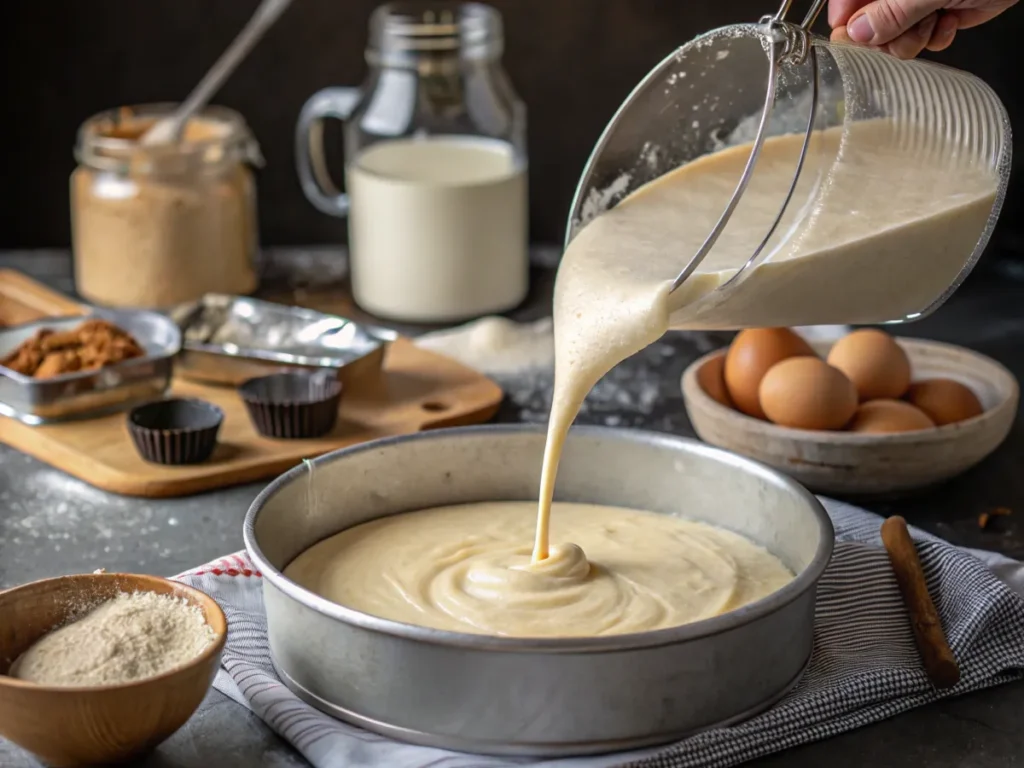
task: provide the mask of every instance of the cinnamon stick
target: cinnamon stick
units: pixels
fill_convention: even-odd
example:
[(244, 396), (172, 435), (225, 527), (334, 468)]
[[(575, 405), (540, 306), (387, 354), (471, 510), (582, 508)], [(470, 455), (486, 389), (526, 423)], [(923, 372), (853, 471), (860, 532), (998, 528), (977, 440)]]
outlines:
[(916, 548), (903, 517), (895, 516), (886, 519), (881, 528), (881, 537), (885, 546), (905, 605), (909, 615), (917, 647), (924, 669), (935, 687), (942, 689), (956, 685), (960, 677), (959, 667), (945, 636), (937, 611), (928, 591), (926, 582)]

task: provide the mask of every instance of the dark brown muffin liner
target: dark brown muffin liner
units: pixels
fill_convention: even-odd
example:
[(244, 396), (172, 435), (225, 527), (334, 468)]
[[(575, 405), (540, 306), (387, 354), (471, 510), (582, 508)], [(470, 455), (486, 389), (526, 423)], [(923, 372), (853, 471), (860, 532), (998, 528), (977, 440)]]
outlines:
[(223, 411), (216, 406), (198, 399), (179, 398), (151, 402), (135, 408), (129, 412), (127, 419), (128, 430), (136, 449), (142, 458), (153, 463), (168, 465), (198, 464), (206, 461), (212, 454), (217, 442), (218, 433), (224, 417)]
[(325, 373), (296, 373), (273, 374), (245, 381), (239, 388), (239, 393), (258, 432), (265, 437), (281, 439), (303, 439), (319, 437), (328, 433), (335, 427), (343, 387), (340, 381)]

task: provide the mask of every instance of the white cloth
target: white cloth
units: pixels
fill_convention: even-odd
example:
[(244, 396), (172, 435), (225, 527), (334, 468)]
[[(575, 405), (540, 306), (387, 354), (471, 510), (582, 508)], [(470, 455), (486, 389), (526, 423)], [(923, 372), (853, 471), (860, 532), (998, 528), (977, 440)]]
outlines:
[(934, 691), (921, 668), (905, 610), (879, 536), (880, 516), (824, 499), (837, 532), (834, 555), (819, 585), (812, 659), (802, 681), (772, 709), (735, 726), (709, 730), (672, 745), (637, 752), (583, 758), (540, 760), (483, 757), (403, 744), (335, 720), (300, 701), (277, 678), (271, 665), (260, 577), (244, 553), (229, 556), (177, 577), (209, 594), (221, 604), (229, 620), (229, 636), (215, 687), (259, 716), (318, 768), (356, 768), (375, 766), (394, 768), (494, 768), (517, 765), (550, 768), (681, 768), (685, 766), (731, 766), (767, 754), (848, 731), (938, 699), (1019, 679), (1024, 669), (1024, 564), (992, 553), (964, 550), (912, 528), (928, 582), (951, 646), (961, 666), (961, 681), (952, 691)]

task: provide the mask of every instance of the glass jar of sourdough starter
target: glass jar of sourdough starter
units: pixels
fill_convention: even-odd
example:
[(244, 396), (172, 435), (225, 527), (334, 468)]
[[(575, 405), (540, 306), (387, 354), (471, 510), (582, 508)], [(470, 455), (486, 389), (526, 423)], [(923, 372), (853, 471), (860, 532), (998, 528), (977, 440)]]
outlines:
[(602, 135), (579, 183), (568, 226), (569, 241), (596, 215), (622, 204), (641, 186), (672, 173), (682, 174), (669, 209), (662, 211), (679, 249), (665, 258), (664, 279), (676, 284), (669, 301), (672, 328), (729, 330), (748, 327), (886, 323), (918, 319), (940, 306), (970, 272), (988, 242), (1005, 194), (1012, 150), (1007, 112), (991, 88), (970, 74), (920, 60), (904, 61), (870, 48), (830, 42), (807, 31), (824, 2), (817, 0), (802, 25), (784, 21), (790, 2), (785, 0), (779, 13), (756, 24), (739, 24), (712, 31), (677, 49), (637, 86)]
[[(496, 10), (480, 3), (394, 3), (380, 7), (372, 16), (367, 51), (368, 77), (360, 88), (328, 88), (313, 95), (302, 110), (297, 127), (297, 169), (304, 193), (321, 212), (348, 219), (351, 279), (354, 299), (362, 308), (383, 318), (413, 322), (453, 321), (511, 309), (526, 297), (528, 282), (526, 112), (500, 63), (503, 50), (502, 18)], [(342, 194), (331, 181), (324, 159), (323, 123), (328, 117), (343, 121), (346, 191)]]
[(88, 300), (101, 305), (164, 309), (209, 293), (248, 294), (256, 288), (258, 243), (255, 186), (250, 166), (262, 164), (259, 148), (241, 116), (232, 110), (210, 106), (187, 123), (181, 142), (165, 146), (142, 147), (137, 140), (160, 118), (171, 114), (176, 104), (125, 107), (93, 116), (80, 127), (75, 153), (78, 165), (71, 177), (71, 208), (75, 277), (78, 292)]

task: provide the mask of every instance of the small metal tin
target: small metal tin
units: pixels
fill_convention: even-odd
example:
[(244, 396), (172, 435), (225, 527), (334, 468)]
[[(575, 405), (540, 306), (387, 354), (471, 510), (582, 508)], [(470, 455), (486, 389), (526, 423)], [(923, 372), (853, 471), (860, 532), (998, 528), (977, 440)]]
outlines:
[(243, 534), (248, 553), (264, 577), (262, 583), (272, 661), (282, 681), (304, 701), (341, 720), (403, 741), (473, 753), (544, 756), (604, 753), (671, 742), (698, 731), (743, 720), (772, 705), (799, 681), (812, 650), (816, 586), (831, 556), (834, 532), (828, 516), (817, 499), (797, 483), (758, 463), (690, 439), (640, 431), (585, 427), (571, 431), (559, 469), (556, 499), (631, 507), (713, 523), (746, 535), (775, 554), (796, 574), (794, 580), (766, 598), (713, 618), (674, 628), (627, 635), (531, 639), (454, 633), (387, 620), (338, 605), (303, 589), (281, 573), (288, 563), (308, 547), (340, 531), (388, 515), (435, 506), (479, 501), (536, 500), (545, 436), (543, 426), (488, 426), (440, 430), (379, 440), (327, 454), (278, 478), (257, 497), (246, 516)]
[(177, 363), (177, 372), (184, 377), (203, 382), (237, 386), (250, 379), (277, 372), (333, 370), (346, 384), (367, 374), (376, 374), (381, 368), (387, 343), (397, 338), (393, 331), (360, 325), (348, 319), (311, 310), (244, 297), (219, 294), (207, 294), (199, 300), (176, 308), (171, 315), (182, 331), (183, 347)]
[(36, 379), (0, 366), (0, 413), (34, 426), (118, 411), (161, 396), (169, 389), (173, 370), (173, 359), (181, 347), (181, 335), (175, 323), (161, 314), (145, 311), (102, 309), (94, 308), (87, 315), (45, 319), (0, 330), (0, 357), (5, 357), (41, 329), (70, 331), (89, 318), (104, 319), (131, 334), (145, 350), (146, 355), (96, 370), (71, 373), (44, 379)]

